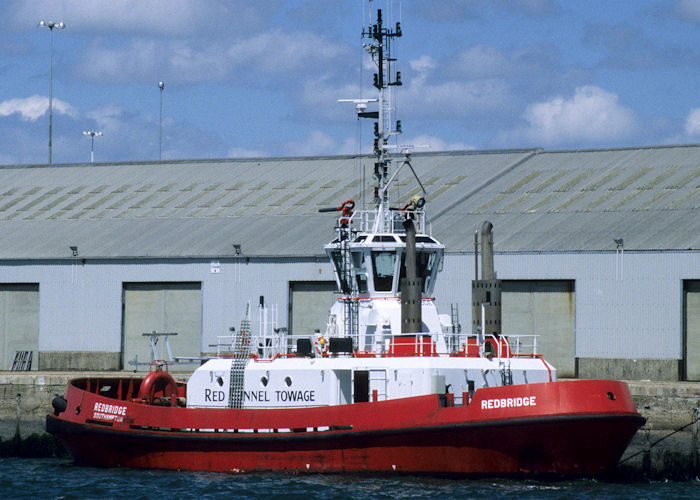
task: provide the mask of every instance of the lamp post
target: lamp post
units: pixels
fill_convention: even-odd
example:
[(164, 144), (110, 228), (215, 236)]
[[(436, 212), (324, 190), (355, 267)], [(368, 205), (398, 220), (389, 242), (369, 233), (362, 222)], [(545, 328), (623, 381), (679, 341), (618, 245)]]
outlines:
[(159, 125), (159, 160), (162, 160), (162, 122), (163, 94), (164, 86), (165, 86), (163, 81), (159, 81), (158, 86), (160, 90), (160, 102)]
[(104, 132), (88, 131), (83, 131), (83, 135), (90, 136), (91, 138), (91, 158), (90, 162), (93, 163), (94, 161), (94, 137), (97, 136), (102, 136)]
[(48, 28), (50, 31), (50, 71), (49, 106), (49, 131), (48, 154), (48, 164), (52, 164), (52, 63), (53, 41), (53, 30), (58, 29), (60, 30), (65, 28), (65, 24), (62, 22), (45, 21), (41, 20), (38, 26)]

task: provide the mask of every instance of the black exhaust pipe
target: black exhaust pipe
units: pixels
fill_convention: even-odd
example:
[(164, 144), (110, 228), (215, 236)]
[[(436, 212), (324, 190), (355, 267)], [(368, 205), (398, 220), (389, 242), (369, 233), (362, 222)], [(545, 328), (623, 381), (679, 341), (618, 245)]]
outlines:
[(417, 263), (415, 239), (416, 230), (412, 219), (406, 219), (403, 224), (406, 232), (405, 257), (405, 262), (406, 276), (400, 281), (401, 309), (401, 333), (422, 333), (422, 295), (424, 278), (417, 277)]

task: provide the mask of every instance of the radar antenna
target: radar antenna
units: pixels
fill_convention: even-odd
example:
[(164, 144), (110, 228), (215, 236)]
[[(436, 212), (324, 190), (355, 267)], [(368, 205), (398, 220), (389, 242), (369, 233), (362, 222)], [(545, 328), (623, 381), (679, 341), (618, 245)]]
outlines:
[[(394, 27), (385, 27), (383, 19), (382, 10), (378, 8), (376, 20), (373, 24), (370, 16), (370, 24), (362, 30), (363, 47), (370, 55), (377, 68), (377, 72), (373, 76), (373, 86), (378, 90), (378, 98), (370, 99), (341, 99), (337, 101), (354, 103), (358, 118), (367, 118), (375, 120), (374, 127), (374, 140), (373, 151), (376, 157), (374, 165), (374, 175), (377, 181), (377, 186), (375, 190), (375, 202), (379, 205), (388, 206), (389, 165), (392, 159), (387, 155), (391, 147), (388, 143), (391, 136), (402, 133), (400, 119), (392, 124), (391, 116), (392, 112), (390, 95), (391, 87), (402, 85), (401, 72), (396, 71), (392, 64), (397, 60), (391, 56), (392, 42), (397, 38), (402, 36), (401, 23), (397, 21)], [(367, 111), (369, 103), (378, 103), (377, 110)], [(408, 162), (407, 155), (404, 161)]]

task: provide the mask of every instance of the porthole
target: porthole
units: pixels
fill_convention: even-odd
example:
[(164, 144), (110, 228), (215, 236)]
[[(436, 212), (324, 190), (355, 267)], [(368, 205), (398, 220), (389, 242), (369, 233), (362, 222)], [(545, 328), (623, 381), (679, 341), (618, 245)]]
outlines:
[(266, 387), (268, 383), (268, 378), (264, 376), (262, 377), (261, 377), (260, 381), (263, 387)]
[(286, 377), (285, 378), (285, 382), (288, 387), (290, 387), (292, 384), (292, 379), (288, 376)]
[(219, 375), (216, 379), (217, 384), (221, 387), (222, 387), (224, 383), (222, 377), (220, 376)]

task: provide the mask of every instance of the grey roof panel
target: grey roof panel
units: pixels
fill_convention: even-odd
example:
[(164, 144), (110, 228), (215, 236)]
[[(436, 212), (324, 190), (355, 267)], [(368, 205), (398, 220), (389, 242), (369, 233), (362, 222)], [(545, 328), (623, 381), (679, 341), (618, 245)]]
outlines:
[[(337, 156), (329, 157), (248, 159), (0, 167), (0, 259), (70, 258), (69, 245), (78, 245), (81, 257), (210, 257), (232, 255), (234, 244), (240, 244), (246, 256), (320, 255), (324, 244), (333, 237), (334, 216), (317, 212), (319, 207), (340, 205), (345, 199), (355, 199), (358, 207), (373, 200), (372, 157)], [(498, 251), (569, 251), (614, 250), (613, 238), (624, 238), (625, 250), (700, 249), (700, 145), (657, 147), (575, 151), (512, 150), (413, 153), (412, 164), (428, 193), (427, 211), (431, 220), (433, 235), (446, 244), (448, 251), (472, 252), (473, 232), (488, 218), (494, 225)], [(398, 205), (420, 190), (408, 169), (403, 169), (390, 192)]]

